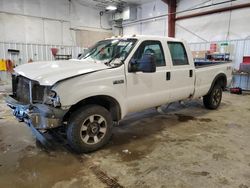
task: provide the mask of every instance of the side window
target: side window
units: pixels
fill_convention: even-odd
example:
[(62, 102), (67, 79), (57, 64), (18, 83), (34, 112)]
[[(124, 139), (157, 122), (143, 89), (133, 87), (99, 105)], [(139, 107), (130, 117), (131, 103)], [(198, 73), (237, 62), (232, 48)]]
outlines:
[(141, 43), (141, 44), (135, 53), (131, 61), (138, 62), (141, 60), (144, 54), (151, 54), (155, 56), (156, 65), (157, 67), (161, 66), (165, 66), (165, 60), (162, 46), (160, 41), (145, 41)]
[(168, 42), (168, 46), (171, 54), (172, 60), (174, 66), (183, 65), (187, 65), (189, 64), (187, 54), (185, 48), (183, 44), (179, 42)]

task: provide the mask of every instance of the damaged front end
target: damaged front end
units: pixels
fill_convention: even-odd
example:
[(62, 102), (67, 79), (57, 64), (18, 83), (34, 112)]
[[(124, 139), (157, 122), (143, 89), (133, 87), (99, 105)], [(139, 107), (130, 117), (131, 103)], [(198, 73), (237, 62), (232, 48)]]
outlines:
[(47, 86), (42, 86), (37, 82), (29, 79), (22, 76), (12, 75), (12, 82), (13, 94), (9, 96), (5, 99), (8, 106), (13, 110), (13, 114), (19, 121), (24, 122), (30, 126), (31, 126), (38, 130), (45, 130), (55, 128), (60, 126), (64, 123), (62, 121), (64, 116), (67, 112), (67, 110), (62, 110), (60, 107), (60, 99), (55, 92), (51, 90), (51, 87)]

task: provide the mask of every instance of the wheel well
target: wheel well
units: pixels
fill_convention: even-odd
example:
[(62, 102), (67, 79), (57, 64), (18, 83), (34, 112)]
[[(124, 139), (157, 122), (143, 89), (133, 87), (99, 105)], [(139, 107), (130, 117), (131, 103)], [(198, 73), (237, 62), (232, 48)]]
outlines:
[(222, 88), (224, 91), (226, 89), (227, 83), (227, 78), (225, 74), (221, 73), (217, 75), (214, 80), (208, 93), (210, 93), (213, 88), (216, 84), (219, 84)]
[(64, 121), (67, 121), (72, 113), (77, 110), (81, 107), (92, 104), (99, 105), (107, 109), (111, 114), (113, 121), (119, 121), (121, 118), (121, 111), (119, 103), (113, 98), (109, 96), (101, 95), (97, 95), (99, 96), (95, 96), (87, 98), (77, 103), (72, 106), (71, 107), (64, 117)]

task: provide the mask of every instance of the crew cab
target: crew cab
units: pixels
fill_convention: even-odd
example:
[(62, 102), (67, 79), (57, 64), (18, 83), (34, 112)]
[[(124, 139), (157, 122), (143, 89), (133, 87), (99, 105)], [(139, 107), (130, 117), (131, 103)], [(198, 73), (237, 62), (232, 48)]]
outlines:
[(203, 97), (204, 106), (209, 109), (217, 109), (221, 102), (222, 96), (222, 92), (231, 81), (232, 64), (223, 62), (206, 65), (194, 64), (193, 58), (188, 46), (184, 41), (173, 38), (153, 36), (134, 36), (124, 37), (114, 37), (98, 42), (79, 57), (79, 59), (63, 61), (37, 62), (16, 67), (12, 78), (13, 94), (7, 97), (6, 101), (19, 121), (25, 122), (33, 129), (41, 133), (46, 130), (55, 130), (58, 128), (66, 130), (67, 140), (70, 146), (77, 152), (91, 152), (98, 149), (107, 143), (111, 136), (113, 125), (121, 120), (129, 113), (141, 111), (148, 108), (157, 107), (172, 102)]

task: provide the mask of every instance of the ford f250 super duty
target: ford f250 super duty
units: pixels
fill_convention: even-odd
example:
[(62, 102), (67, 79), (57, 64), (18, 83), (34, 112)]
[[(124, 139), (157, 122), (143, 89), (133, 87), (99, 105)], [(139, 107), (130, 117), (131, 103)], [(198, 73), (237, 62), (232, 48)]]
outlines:
[(78, 152), (90, 152), (98, 149), (108, 142), (112, 133), (112, 126), (124, 118), (128, 113), (135, 112), (173, 102), (188, 99), (203, 97), (204, 106), (209, 109), (216, 109), (220, 104), (222, 97), (222, 92), (230, 82), (232, 69), (230, 63), (223, 62), (204, 65), (198, 63), (194, 64), (193, 58), (187, 45), (184, 41), (172, 38), (151, 36), (134, 36), (128, 37), (115, 37), (98, 42), (75, 60), (28, 63), (17, 67), (12, 77), (13, 94), (7, 97), (6, 101), (8, 105), (13, 111), (18, 120), (27, 123), (34, 130), (41, 133), (46, 130), (64, 129), (66, 133), (67, 141), (72, 148)]

